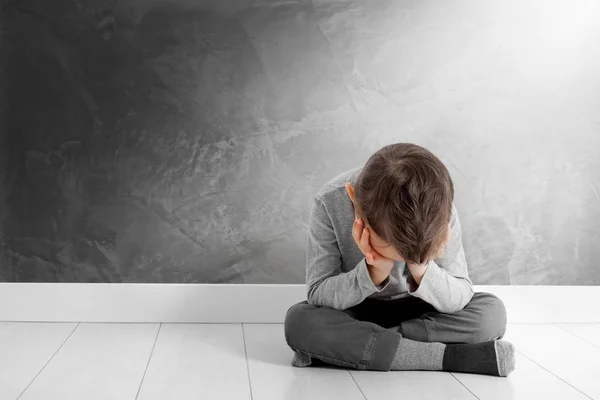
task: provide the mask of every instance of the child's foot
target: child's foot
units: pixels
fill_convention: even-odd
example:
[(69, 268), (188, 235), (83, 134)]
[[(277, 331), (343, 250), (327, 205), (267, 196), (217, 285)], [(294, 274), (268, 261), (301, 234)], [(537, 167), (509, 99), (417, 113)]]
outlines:
[(312, 360), (310, 356), (306, 355), (306, 354), (295, 351), (294, 350), (293, 357), (293, 358), (291, 362), (292, 366), (299, 367), (301, 368), (310, 366), (312, 364)]
[(447, 344), (445, 349), (443, 361), (443, 371), (461, 372), (492, 375), (505, 377), (513, 371), (515, 366), (514, 353), (514, 346), (509, 342), (501, 340), (470, 344)]

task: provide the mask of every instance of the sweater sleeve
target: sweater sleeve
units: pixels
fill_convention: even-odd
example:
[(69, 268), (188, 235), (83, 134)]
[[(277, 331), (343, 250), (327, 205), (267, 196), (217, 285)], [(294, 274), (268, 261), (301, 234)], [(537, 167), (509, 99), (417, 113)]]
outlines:
[(432, 305), (437, 311), (445, 313), (453, 313), (462, 310), (471, 299), (474, 293), (472, 283), (468, 275), (467, 263), (462, 242), (462, 229), (456, 208), (454, 204), (451, 219), (451, 236), (444, 253), (440, 258), (430, 261), (418, 287), (413, 279), (409, 276), (409, 287), (408, 292), (413, 296), (418, 297)]
[(329, 216), (323, 203), (319, 199), (314, 198), (310, 219), (307, 244), (306, 280), (308, 303), (343, 310), (357, 305), (373, 293), (382, 291), (389, 283), (389, 279), (380, 286), (376, 287), (370, 277), (364, 257), (350, 272), (342, 272), (341, 267), (342, 259), (335, 233)]

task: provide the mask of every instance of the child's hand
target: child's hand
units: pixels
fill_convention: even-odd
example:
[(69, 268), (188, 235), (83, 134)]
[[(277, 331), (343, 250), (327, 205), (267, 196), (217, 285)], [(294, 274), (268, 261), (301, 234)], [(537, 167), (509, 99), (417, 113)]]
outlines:
[(394, 260), (386, 258), (377, 252), (371, 247), (370, 240), (370, 235), (369, 228), (365, 228), (362, 219), (356, 219), (353, 225), (352, 234), (354, 239), (362, 253), (366, 258), (367, 265), (371, 279), (376, 286), (380, 285), (390, 274), (391, 270), (394, 265)]
[[(408, 268), (417, 286), (419, 285), (428, 267), (429, 261), (420, 264), (416, 264), (408, 262)], [(450, 241), (451, 235), (451, 227), (449, 223), (443, 243), (438, 247), (434, 254), (429, 260), (434, 260), (440, 258), (444, 255), (445, 251), (446, 244)], [(417, 290), (414, 287), (413, 290)]]

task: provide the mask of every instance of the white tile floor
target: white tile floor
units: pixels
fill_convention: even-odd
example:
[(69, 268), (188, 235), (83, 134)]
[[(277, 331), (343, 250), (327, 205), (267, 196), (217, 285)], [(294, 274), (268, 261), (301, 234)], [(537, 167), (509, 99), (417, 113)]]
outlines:
[(216, 399), (234, 400), (339, 399), (487, 399), (509, 400), (514, 399), (600, 399), (600, 324), (510, 324), (506, 336), (517, 348), (516, 370), (506, 379), (478, 375), (437, 372), (387, 372), (355, 371), (333, 368), (295, 368), (290, 365), (292, 352), (285, 344), (282, 324), (132, 324), (70, 323), (22, 323), (0, 322), (0, 399), (86, 400), (131, 399)]

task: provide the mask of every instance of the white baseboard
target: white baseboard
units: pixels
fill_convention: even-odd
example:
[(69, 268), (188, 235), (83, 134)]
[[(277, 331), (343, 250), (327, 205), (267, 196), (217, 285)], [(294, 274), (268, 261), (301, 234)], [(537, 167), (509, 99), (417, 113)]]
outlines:
[[(124, 284), (82, 283), (0, 283), (0, 321), (130, 322), (203, 323), (282, 323), (290, 306), (306, 299), (305, 285), (208, 284)], [(474, 290), (494, 293), (503, 300), (507, 309), (509, 323), (600, 323), (600, 286), (476, 286)]]

